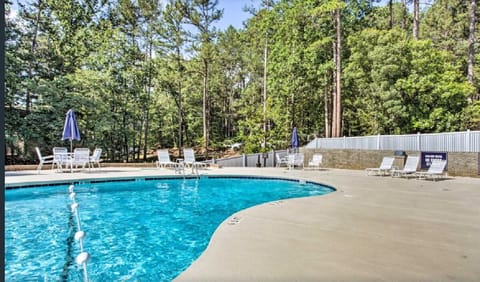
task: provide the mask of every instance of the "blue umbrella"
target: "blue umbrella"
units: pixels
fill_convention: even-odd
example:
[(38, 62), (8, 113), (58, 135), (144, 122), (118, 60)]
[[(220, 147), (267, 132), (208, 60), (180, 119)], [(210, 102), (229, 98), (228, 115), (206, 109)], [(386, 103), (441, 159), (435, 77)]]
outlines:
[(292, 132), (291, 143), (291, 147), (295, 149), (299, 147), (299, 140), (298, 136), (297, 129), (298, 128), (294, 127)]
[(70, 140), (70, 144), (71, 150), (72, 152), (72, 140), (75, 140), (74, 139), (78, 141), (81, 139), (74, 111), (70, 108), (66, 114), (66, 117), (62, 135), (62, 140)]

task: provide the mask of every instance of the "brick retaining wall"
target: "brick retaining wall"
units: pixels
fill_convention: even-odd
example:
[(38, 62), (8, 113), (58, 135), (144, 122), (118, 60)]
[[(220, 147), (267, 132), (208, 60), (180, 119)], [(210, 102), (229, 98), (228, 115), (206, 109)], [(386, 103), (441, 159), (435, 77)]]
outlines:
[[(370, 167), (378, 167), (385, 156), (394, 156), (394, 151), (364, 150), (350, 150), (328, 149), (300, 149), (305, 155), (305, 163), (306, 165), (314, 153), (321, 153), (323, 156), (323, 167), (328, 168), (335, 168), (348, 169), (363, 170)], [(452, 176), (459, 176), (480, 177), (480, 153), (454, 153), (452, 152), (448, 154), (448, 174)], [(101, 163), (101, 167), (133, 167), (154, 168), (156, 163)], [(35, 170), (38, 165), (13, 165), (4, 167), (6, 171), (29, 170)], [(396, 157), (394, 165), (399, 168), (403, 167), (404, 157)], [(419, 151), (407, 151), (406, 155), (420, 155)], [(44, 165), (42, 169), (50, 169), (51, 165)]]
[[(305, 155), (305, 162), (308, 163), (314, 153), (321, 153), (323, 156), (323, 167), (330, 168), (352, 169), (361, 170), (371, 167), (379, 167), (379, 166), (384, 156), (394, 156), (394, 151), (368, 150), (351, 150), (329, 149), (303, 149), (302, 151)], [(459, 176), (480, 177), (480, 153), (462, 153), (450, 152), (447, 157), (448, 161), (447, 167), (449, 176)], [(404, 157), (396, 157), (394, 165), (400, 168), (403, 167)], [(407, 151), (406, 155), (420, 155), (420, 152), (416, 151)]]

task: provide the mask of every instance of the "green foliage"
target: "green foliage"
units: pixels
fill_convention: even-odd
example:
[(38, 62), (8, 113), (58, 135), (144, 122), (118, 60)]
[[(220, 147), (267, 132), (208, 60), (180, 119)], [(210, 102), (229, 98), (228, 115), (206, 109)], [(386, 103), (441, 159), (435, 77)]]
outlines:
[[(333, 12), (340, 8), (342, 19), (342, 75), (343, 131), (345, 135), (392, 134), (480, 129), (479, 79), (480, 75), (480, 55), (475, 54), (475, 72), (477, 81), (472, 85), (466, 82), (468, 2), (437, 0), (421, 14), (420, 40), (411, 39), (411, 15), (400, 2), (393, 3), (391, 28), (389, 6), (375, 7), (367, 0), (346, 1), (330, 0), (288, 0), (270, 1), (270, 6), (255, 10), (243, 29), (229, 28), (220, 32), (211, 24), (222, 17), (215, 0), (169, 0), (164, 6), (154, 1), (58, 1), (49, 0), (20, 3), (20, 12), (17, 18), (6, 17), (6, 64), (5, 131), (7, 146), (28, 162), (34, 162), (33, 146), (41, 146), (44, 152), (55, 146), (68, 146), (60, 139), (66, 111), (71, 108), (76, 111), (83, 139), (75, 146), (103, 147), (106, 159), (118, 161), (148, 161), (147, 155), (159, 147), (204, 146), (207, 142), (215, 149), (229, 142), (242, 142), (246, 153), (288, 148), (292, 127), (297, 126), (302, 144), (315, 136), (324, 135), (334, 86), (333, 44), (337, 40)], [(263, 112), (264, 51), (268, 45), (266, 117)], [(267, 124), (266, 136), (263, 127), (265, 119)]]
[(464, 127), (469, 129), (472, 130), (480, 130), (480, 101), (476, 101), (468, 106), (465, 110), (465, 114), (466, 112), (464, 123), (465, 121), (465, 125)]
[[(467, 105), (467, 99), (474, 90), (468, 83), (448, 53), (435, 49), (431, 41), (413, 41), (402, 30), (394, 29), (389, 31), (365, 30), (351, 37), (349, 43), (352, 54), (350, 61), (345, 70), (346, 83), (351, 91), (347, 106), (347, 117), (360, 116), (360, 121), (350, 123), (355, 129), (369, 134), (427, 132), (455, 131), (464, 129), (461, 121), (464, 115), (463, 111)], [(362, 102), (357, 101), (361, 96)]]

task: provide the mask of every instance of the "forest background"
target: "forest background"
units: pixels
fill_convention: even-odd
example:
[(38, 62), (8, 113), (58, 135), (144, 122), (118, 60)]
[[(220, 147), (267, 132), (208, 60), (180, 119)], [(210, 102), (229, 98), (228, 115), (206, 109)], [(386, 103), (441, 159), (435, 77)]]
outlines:
[(289, 148), (292, 128), (296, 125), (302, 145), (315, 137), (351, 136), (443, 132), (480, 129), (480, 57), (479, 52), (480, 22), (475, 0), (431, 0), (420, 9), (417, 0), (389, 0), (383, 7), (373, 0), (263, 0), (261, 7), (247, 7), (251, 15), (242, 28), (229, 27), (218, 31), (213, 24), (223, 16), (216, 0), (180, 0), (160, 1), (138, 0), (32, 0), (18, 3), (18, 16), (8, 17), (12, 3), (6, 2), (5, 99), (5, 131), (7, 163), (32, 163), (36, 159), (33, 148), (38, 145), (46, 154), (54, 147), (68, 145), (61, 138), (65, 114), (71, 107), (76, 113), (82, 139), (74, 142), (75, 147), (103, 148), (105, 159), (112, 161), (147, 161), (157, 148), (195, 147), (206, 157), (217, 156), (232, 143), (241, 143), (244, 153)]

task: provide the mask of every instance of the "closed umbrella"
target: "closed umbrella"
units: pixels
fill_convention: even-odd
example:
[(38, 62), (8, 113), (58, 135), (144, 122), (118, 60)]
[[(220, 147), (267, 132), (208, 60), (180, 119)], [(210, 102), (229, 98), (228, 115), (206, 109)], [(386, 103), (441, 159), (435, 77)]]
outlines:
[(74, 111), (70, 108), (66, 114), (66, 117), (62, 135), (62, 140), (70, 140), (70, 144), (71, 152), (73, 151), (72, 140), (77, 140), (78, 142), (81, 138), (80, 139), (80, 134), (77, 123)]
[(296, 150), (299, 146), (299, 140), (298, 136), (297, 129), (298, 128), (294, 127), (292, 133), (291, 142), (291, 146), (294, 150), (295, 152)]

